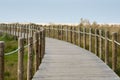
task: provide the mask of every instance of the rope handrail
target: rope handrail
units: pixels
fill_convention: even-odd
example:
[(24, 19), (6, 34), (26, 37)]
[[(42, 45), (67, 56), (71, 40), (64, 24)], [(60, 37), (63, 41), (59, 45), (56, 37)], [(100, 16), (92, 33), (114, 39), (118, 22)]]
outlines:
[(5, 56), (10, 55), (15, 53), (20, 49), (17, 49), (8, 53), (5, 53)]
[[(16, 49), (16, 50), (6, 53), (5, 52), (5, 56), (7, 56), (15, 53), (19, 50), (21, 49), (19, 48)], [(37, 31), (39, 30), (28, 28), (23, 28), (21, 29), (26, 29), (36, 31)], [(24, 48), (27, 48), (30, 44), (26, 45), (25, 44)], [(36, 40), (32, 43), (34, 44), (37, 40)], [(42, 27), (40, 31), (44, 30), (43, 29)], [(17, 27), (15, 28), (19, 28), (21, 27)], [(0, 29), (0, 31), (1, 31), (1, 30)], [(40, 39), (40, 38), (39, 37), (39, 39)]]
[[(88, 35), (96, 36), (100, 38), (105, 39), (105, 37), (103, 36), (101, 36), (97, 34), (96, 35), (92, 33), (83, 32), (78, 30), (79, 31), (75, 30), (65, 29), (51, 28), (44, 28), (48, 30), (50, 29), (59, 30), (67, 31), (71, 32), (69, 31), (79, 33), (83, 34), (84, 33)], [(120, 43), (116, 41), (113, 41), (118, 45), (120, 45)], [(111, 42), (112, 42), (112, 40), (108, 38), (106, 39)]]
[[(79, 31), (75, 30), (65, 29), (52, 28), (44, 28), (48, 30), (50, 29), (55, 30), (60, 30), (67, 31), (71, 32), (69, 31), (74, 32), (88, 35), (91, 35), (95, 37), (96, 36), (100, 38), (105, 39), (105, 37), (103, 36), (101, 36), (97, 34), (96, 35), (92, 33), (80, 31), (78, 30)], [(38, 31), (38, 30), (30, 28), (30, 27), (25, 28), (21, 27), (15, 27), (17, 28), (21, 29), (20, 28), (34, 31)], [(5, 55), (13, 54), (14, 53), (18, 51), (20, 49), (17, 49), (8, 53), (5, 53)], [(116, 41), (113, 41), (118, 45), (120, 45), (120, 43)], [(108, 38), (106, 39), (111, 42), (112, 42), (112, 40)], [(26, 47), (28, 46), (27, 44)]]

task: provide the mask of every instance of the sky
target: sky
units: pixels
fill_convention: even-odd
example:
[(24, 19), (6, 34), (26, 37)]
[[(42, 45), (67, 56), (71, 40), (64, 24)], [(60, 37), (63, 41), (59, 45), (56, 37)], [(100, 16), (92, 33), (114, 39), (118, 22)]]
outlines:
[(43, 23), (80, 23), (80, 19), (83, 18), (83, 19), (87, 19), (91, 22), (95, 21), (98, 23), (120, 23), (120, 0), (0, 0), (0, 22), (26, 22)]

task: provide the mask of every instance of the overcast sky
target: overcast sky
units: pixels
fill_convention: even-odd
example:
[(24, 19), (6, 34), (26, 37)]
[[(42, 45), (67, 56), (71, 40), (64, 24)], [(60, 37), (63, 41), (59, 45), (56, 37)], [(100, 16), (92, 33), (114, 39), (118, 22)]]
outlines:
[(28, 22), (45, 23), (53, 22), (56, 23), (78, 23), (80, 22), (80, 18), (84, 18), (90, 20), (91, 22), (95, 21), (99, 23), (120, 23), (120, 0), (0, 0), (0, 22)]

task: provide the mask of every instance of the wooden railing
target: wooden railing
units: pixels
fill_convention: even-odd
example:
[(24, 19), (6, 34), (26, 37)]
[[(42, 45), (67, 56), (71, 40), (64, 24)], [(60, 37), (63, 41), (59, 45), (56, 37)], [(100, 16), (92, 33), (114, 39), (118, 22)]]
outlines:
[[(120, 48), (120, 44), (117, 40), (117, 33), (113, 32), (114, 33), (109, 34), (109, 31), (107, 31), (96, 29), (82, 27), (76, 26), (71, 26), (63, 25), (65, 26), (60, 25), (54, 26), (56, 25), (47, 25), (49, 26), (44, 26), (46, 30), (46, 36), (48, 37), (55, 38), (57, 39), (66, 41), (74, 44), (84, 48), (85, 49), (89, 50), (89, 51), (94, 53), (100, 58), (107, 64), (115, 71), (120, 71), (119, 69), (120, 63), (119, 64), (120, 59), (119, 60), (118, 62), (118, 58), (120, 58), (120, 57), (118, 53), (120, 53), (119, 46)], [(109, 37), (110, 35), (110, 39)]]
[[(71, 26), (63, 25), (65, 26), (59, 25), (42, 25), (24, 24), (1, 24), (0, 31), (6, 33), (10, 34), (15, 36), (15, 39), (18, 39), (19, 46), (18, 49), (12, 52), (4, 54), (4, 42), (0, 42), (1, 46), (0, 44), (0, 80), (3, 80), (4, 66), (4, 55), (6, 55), (6, 56), (14, 53), (18, 51), (19, 59), (18, 63), (20, 64), (18, 68), (19, 76), (18, 75), (18, 80), (23, 80), (23, 74), (20, 73), (24, 71), (20, 68), (23, 68), (23, 59), (21, 57), (23, 56), (24, 52), (23, 53), (24, 48), (28, 47), (28, 65), (29, 65), (27, 68), (27, 80), (31, 80), (32, 76), (31, 77), (32, 73), (30, 73), (32, 68), (31, 64), (32, 66), (33, 62), (32, 61), (33, 57), (31, 57), (33, 54), (33, 50), (34, 50), (35, 56), (35, 62), (36, 66), (35, 67), (35, 72), (38, 68), (38, 64), (39, 65), (44, 55), (45, 51), (45, 36), (57, 39), (66, 41), (74, 44), (84, 48), (85, 49), (89, 50), (89, 51), (94, 53), (100, 58), (107, 64), (115, 71), (120, 71), (119, 69), (120, 63), (119, 65), (120, 59), (117, 59), (120, 57), (118, 53), (120, 53), (119, 47), (120, 49), (120, 44), (118, 41), (117, 36), (118, 38), (117, 33), (113, 33), (109, 34), (109, 31), (107, 31), (96, 29), (82, 27), (76, 26)], [(23, 42), (25, 39), (28, 44), (27, 46), (23, 46)], [(34, 49), (32, 47), (34, 43)], [(33, 37), (34, 37), (34, 40), (32, 40), (32, 38)], [(46, 30), (41, 30), (43, 28)], [(23, 37), (24, 38), (19, 38), (19, 37)], [(28, 37), (31, 36), (32, 36), (32, 37)], [(41, 32), (38, 32), (39, 31)], [(37, 59), (38, 58), (40, 59)], [(22, 79), (19, 79), (20, 78)]]
[[(24, 60), (23, 62), (24, 58), (24, 52), (25, 48), (29, 47), (28, 48), (28, 55), (27, 66), (26, 64), (27, 68), (27, 80), (31, 80), (33, 76), (33, 64), (35, 64), (35, 69), (34, 67), (35, 71), (34, 69), (35, 73), (38, 69), (43, 57), (45, 53), (45, 33), (44, 29), (39, 27), (36, 25), (34, 26), (30, 24), (23, 25), (21, 24), (1, 24), (0, 26), (0, 30), (1, 34), (4, 33), (12, 35), (16, 38), (14, 39), (18, 39), (18, 49), (17, 49), (14, 51), (8, 53), (4, 53), (5, 47), (5, 43), (4, 41), (0, 41), (0, 80), (4, 80), (4, 73), (5, 69), (4, 66), (5, 68), (4, 56), (8, 56), (17, 52), (18, 50), (18, 71), (17, 69), (18, 76), (18, 80), (24, 80), (24, 76), (23, 78), (24, 72)], [(24, 47), (25, 40), (28, 44), (25, 46)], [(33, 59), (35, 59), (34, 61), (33, 63)]]

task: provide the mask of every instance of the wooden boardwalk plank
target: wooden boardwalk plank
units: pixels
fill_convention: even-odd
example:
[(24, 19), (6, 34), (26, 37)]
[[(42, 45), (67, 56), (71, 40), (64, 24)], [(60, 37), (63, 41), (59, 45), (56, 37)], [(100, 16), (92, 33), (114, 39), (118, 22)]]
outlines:
[(62, 41), (54, 39), (48, 38), (46, 38), (46, 53), (43, 59), (42, 63), (39, 68), (39, 69), (35, 74), (32, 80), (120, 80), (120, 79), (106, 64), (92, 53), (84, 49), (69, 43)]

